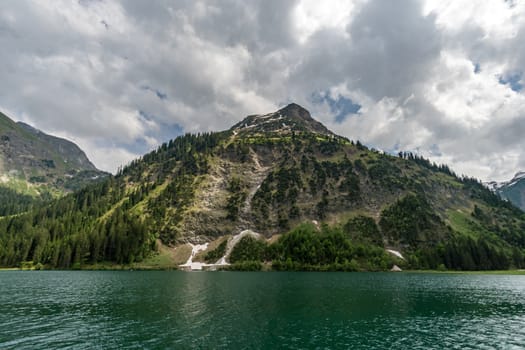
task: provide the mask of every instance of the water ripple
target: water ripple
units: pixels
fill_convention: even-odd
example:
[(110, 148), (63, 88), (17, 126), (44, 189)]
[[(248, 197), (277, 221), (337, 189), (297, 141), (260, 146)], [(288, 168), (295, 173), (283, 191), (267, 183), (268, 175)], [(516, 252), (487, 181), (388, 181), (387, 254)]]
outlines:
[(251, 349), (255, 348), (324, 349), (343, 348), (366, 349), (390, 348), (431, 349), (520, 349), (525, 347), (525, 280), (524, 276), (325, 273), (190, 273), (168, 272), (0, 272), (0, 349), (149, 349), (182, 348)]

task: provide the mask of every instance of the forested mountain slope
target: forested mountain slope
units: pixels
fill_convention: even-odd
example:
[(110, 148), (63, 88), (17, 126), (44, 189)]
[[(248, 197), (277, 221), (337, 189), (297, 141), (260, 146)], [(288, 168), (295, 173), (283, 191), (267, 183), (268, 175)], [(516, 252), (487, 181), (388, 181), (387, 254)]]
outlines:
[[(186, 242), (201, 243), (249, 229), (268, 237), (290, 231), (271, 245), (265, 242), (243, 242), (247, 252), (241, 260), (272, 261), (277, 268), (313, 268), (328, 265), (345, 269), (386, 269), (384, 248), (400, 250), (406, 258), (403, 263), (412, 268), (499, 269), (524, 266), (525, 218), (521, 211), (498, 197), (476, 180), (456, 177), (446, 166), (438, 166), (412, 154), (387, 155), (332, 133), (300, 106), (292, 104), (274, 113), (249, 117), (224, 132), (180, 136), (130, 164), (116, 175), (26, 214), (0, 220), (0, 265), (15, 266), (27, 260), (53, 267), (68, 267), (103, 261), (126, 263), (139, 261), (154, 253), (159, 241), (172, 246)], [(306, 221), (314, 225), (298, 226)]]

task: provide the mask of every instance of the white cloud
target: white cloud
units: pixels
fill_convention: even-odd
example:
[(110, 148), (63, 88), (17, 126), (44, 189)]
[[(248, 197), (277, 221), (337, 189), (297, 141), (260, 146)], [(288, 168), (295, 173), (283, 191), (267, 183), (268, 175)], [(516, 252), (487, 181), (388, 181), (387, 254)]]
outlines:
[[(68, 137), (79, 143), (97, 166), (110, 171), (183, 131), (193, 132), (226, 129), (247, 114), (270, 112), (286, 102), (296, 101), (311, 110), (313, 115), (337, 132), (382, 149), (418, 150), (437, 161), (449, 163), (457, 172), (486, 179), (507, 180), (519, 169), (525, 169), (525, 94), (501, 82), (513, 77), (516, 83), (525, 85), (525, 48), (525, 3), (516, 1), (412, 0), (397, 1), (335, 0), (327, 3), (309, 0), (290, 1), (264, 0), (246, 2), (238, 0), (208, 1), (124, 1), (82, 0), (74, 2), (65, 1), (7, 1), (0, 6), (0, 41), (4, 54), (0, 58), (0, 106), (14, 118), (28, 122), (45, 131)], [(360, 105), (359, 115), (350, 115), (339, 125), (327, 104), (315, 103), (312, 95), (326, 93), (335, 99), (342, 97)]]
[[(102, 169), (107, 169), (108, 171), (115, 172), (117, 171), (119, 166), (122, 166), (127, 164), (138, 157), (138, 155), (134, 153), (128, 151), (115, 145), (111, 147), (101, 147), (98, 145), (91, 145), (91, 149), (94, 149), (91, 155), (91, 159), (96, 165)], [(86, 147), (90, 147), (90, 143), (86, 143)], [(115, 162), (116, 159), (119, 162)], [(78, 143), (81, 145), (83, 143)]]
[(450, 31), (452, 35), (456, 35), (467, 27), (478, 27), (484, 32), (484, 38), (498, 40), (511, 38), (516, 35), (517, 31), (523, 20), (525, 6), (523, 2), (501, 1), (465, 1), (443, 0), (427, 0), (424, 7), (424, 14), (434, 13), (437, 17), (436, 24), (445, 30)]
[(334, 0), (328, 4), (315, 0), (301, 0), (294, 9), (293, 14), (293, 18), (295, 29), (295, 33), (300, 43), (305, 43), (312, 34), (322, 29), (331, 28), (335, 28), (344, 31), (344, 28), (348, 25), (350, 18), (356, 7), (359, 7), (360, 2), (354, 1)]

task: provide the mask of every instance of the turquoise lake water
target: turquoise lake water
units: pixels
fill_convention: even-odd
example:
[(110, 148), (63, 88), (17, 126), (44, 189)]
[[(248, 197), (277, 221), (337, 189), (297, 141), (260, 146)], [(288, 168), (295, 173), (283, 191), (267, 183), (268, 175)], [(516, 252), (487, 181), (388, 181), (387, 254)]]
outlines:
[(303, 273), (215, 272), (190, 273), (178, 272), (5, 271), (0, 273), (0, 349), (299, 349), (520, 349), (525, 348), (525, 276), (383, 273)]

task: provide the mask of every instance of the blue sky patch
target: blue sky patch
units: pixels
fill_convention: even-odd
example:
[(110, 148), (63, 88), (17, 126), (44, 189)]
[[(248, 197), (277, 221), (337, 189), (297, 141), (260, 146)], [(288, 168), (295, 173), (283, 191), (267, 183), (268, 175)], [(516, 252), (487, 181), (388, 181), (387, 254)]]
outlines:
[[(156, 123), (159, 127), (157, 131), (157, 129), (150, 130), (144, 135), (153, 138), (159, 142), (159, 145), (170, 140), (175, 138), (183, 134), (184, 130), (182, 126), (176, 123), (172, 124), (166, 123), (159, 120), (159, 118), (152, 114), (144, 111), (140, 109), (138, 112), (140, 116), (144, 121)], [(139, 154), (144, 154), (152, 150), (151, 146), (147, 143), (145, 138), (138, 138), (133, 143), (125, 145), (124, 146), (128, 151)]]
[(138, 138), (132, 143), (122, 145), (126, 150), (132, 153), (137, 154), (145, 154), (151, 151), (152, 149), (150, 145), (146, 142), (146, 139), (142, 138)]
[(384, 152), (391, 155), (396, 156), (398, 155), (399, 151), (401, 151), (400, 146), (400, 142), (398, 139), (395, 144), (392, 146), (388, 148), (384, 149)]
[(512, 74), (505, 76), (500, 76), (499, 79), (499, 83), (503, 85), (509, 85), (509, 86), (512, 90), (516, 92), (520, 92), (523, 88), (523, 86), (522, 81), (521, 83), (523, 73), (521, 72), (517, 72), (519, 73)]
[(441, 157), (443, 155), (439, 147), (440, 146), (436, 144), (432, 144), (429, 149), (428, 151), (429, 151), (430, 156), (439, 157)]
[(160, 126), (160, 131), (155, 135), (151, 135), (158, 139), (161, 143), (166, 142), (179, 136), (183, 134), (184, 130), (182, 126), (176, 123), (175, 124), (171, 124), (159, 122), (157, 122)]
[(153, 121), (155, 118), (155, 116), (146, 112), (142, 110), (140, 110), (138, 111), (140, 116), (147, 121)]
[(475, 63), (474, 66), (474, 73), (477, 74), (481, 71), (481, 68), (479, 63)]
[(159, 90), (146, 85), (142, 86), (141, 85), (141, 89), (155, 93), (155, 94), (158, 98), (162, 100), (166, 100), (167, 98), (167, 94)]
[(359, 114), (360, 108), (361, 110), (361, 105), (355, 103), (350, 99), (339, 95), (337, 99), (332, 98), (328, 93), (321, 93), (317, 92), (312, 94), (312, 102), (318, 104), (327, 103), (332, 113), (335, 114), (335, 119), (336, 123), (340, 124), (344, 122), (350, 115), (354, 115)]

